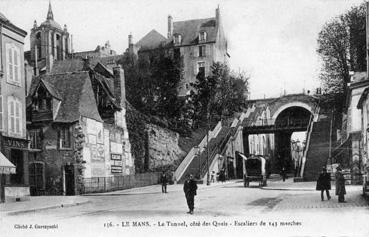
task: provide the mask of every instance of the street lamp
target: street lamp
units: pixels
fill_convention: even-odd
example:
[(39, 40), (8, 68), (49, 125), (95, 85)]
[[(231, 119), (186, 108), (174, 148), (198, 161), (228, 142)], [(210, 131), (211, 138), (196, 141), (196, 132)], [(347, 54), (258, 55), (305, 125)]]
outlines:
[(207, 114), (207, 155), (206, 159), (207, 171), (207, 180), (206, 184), (209, 185), (210, 185), (210, 179), (209, 181), (210, 176), (209, 171), (210, 173), (209, 166), (209, 138), (210, 122), (210, 107), (208, 103)]
[(199, 146), (195, 146), (194, 148), (196, 151), (196, 153), (195, 153), (199, 163), (199, 173), (198, 177), (199, 175), (199, 181), (201, 178), (201, 161), (200, 152), (200, 148)]

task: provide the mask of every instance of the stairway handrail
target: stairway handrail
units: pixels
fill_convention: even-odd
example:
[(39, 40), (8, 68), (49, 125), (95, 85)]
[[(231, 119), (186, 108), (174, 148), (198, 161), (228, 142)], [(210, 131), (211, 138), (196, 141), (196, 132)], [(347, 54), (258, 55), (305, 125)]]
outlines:
[(314, 119), (315, 114), (317, 114), (319, 117), (320, 107), (316, 107), (315, 112), (315, 113), (311, 115), (309, 122), (307, 138), (306, 143), (304, 149), (302, 160), (301, 168), (300, 173), (300, 177), (302, 178), (304, 174), (304, 170), (306, 162), (307, 154), (309, 150), (311, 135), (313, 129)]
[[(181, 179), (187, 168), (195, 157), (196, 157), (197, 150), (198, 149), (194, 147), (198, 147), (199, 151), (199, 155), (201, 152), (201, 150), (203, 150), (206, 144), (207, 140), (210, 141), (214, 136), (216, 137), (221, 129), (222, 125), (221, 121), (219, 121), (215, 128), (211, 131), (207, 131), (209, 132), (203, 138), (201, 142), (196, 146), (192, 147), (180, 164), (174, 173), (174, 178), (177, 182)], [(209, 136), (208, 140), (207, 137), (208, 135), (210, 135)]]

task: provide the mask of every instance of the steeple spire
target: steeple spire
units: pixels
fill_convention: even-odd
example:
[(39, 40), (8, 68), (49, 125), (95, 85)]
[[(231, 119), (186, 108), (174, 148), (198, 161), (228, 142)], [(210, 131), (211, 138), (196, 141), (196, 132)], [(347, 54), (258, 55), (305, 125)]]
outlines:
[(53, 14), (50, 0), (49, 2), (49, 6), (47, 16), (47, 20), (55, 20), (53, 18)]

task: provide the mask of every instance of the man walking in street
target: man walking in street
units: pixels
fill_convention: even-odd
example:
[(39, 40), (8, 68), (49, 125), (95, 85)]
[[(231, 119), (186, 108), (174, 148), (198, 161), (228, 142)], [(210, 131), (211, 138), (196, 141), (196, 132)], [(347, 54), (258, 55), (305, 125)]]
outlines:
[(189, 210), (190, 211), (186, 213), (193, 214), (194, 208), (194, 197), (197, 193), (197, 185), (193, 178), (193, 176), (194, 175), (190, 174), (188, 179), (185, 181), (183, 189), (184, 191), (187, 202), (187, 203)]
[(316, 190), (320, 190), (321, 192), (321, 201), (324, 201), (324, 190), (326, 193), (328, 201), (329, 200), (331, 199), (329, 191), (331, 188), (331, 178), (329, 173), (327, 173), (327, 170), (324, 166), (321, 172), (317, 181), (317, 183)]
[(341, 203), (345, 203), (344, 195), (346, 194), (345, 185), (345, 179), (342, 173), (342, 169), (339, 167), (337, 167), (336, 176), (335, 174), (336, 182), (336, 195), (338, 195), (338, 202)]
[(163, 193), (167, 193), (167, 186), (168, 180), (167, 176), (163, 170), (163, 172), (161, 176), (162, 192)]

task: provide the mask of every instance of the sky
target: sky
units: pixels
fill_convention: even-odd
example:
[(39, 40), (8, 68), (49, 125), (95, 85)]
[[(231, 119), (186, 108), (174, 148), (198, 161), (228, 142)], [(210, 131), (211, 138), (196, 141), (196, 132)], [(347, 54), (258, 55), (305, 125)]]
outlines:
[[(69, 32), (73, 35), (73, 45), (74, 51), (94, 50), (97, 45), (102, 45), (109, 41), (113, 50), (123, 54), (128, 44), (128, 35), (132, 32), (134, 43), (154, 28), (166, 37), (167, 33), (167, 15), (172, 15), (174, 21), (214, 17), (216, 7), (219, 5), (224, 28), (228, 39), (231, 69), (236, 71), (241, 70), (250, 75), (250, 88), (251, 98), (277, 97), (284, 93), (301, 93), (304, 89), (313, 91), (320, 86), (318, 77), (321, 66), (316, 50), (317, 46), (317, 37), (325, 22), (359, 4), (364, 0), (200, 0), (94, 0), (51, 0), (54, 16), (54, 20), (62, 26), (66, 24)], [(0, 11), (14, 24), (28, 32), (25, 42), (25, 50), (29, 50), (29, 34), (35, 20), (40, 24), (46, 20), (49, 0), (0, 0)]]

